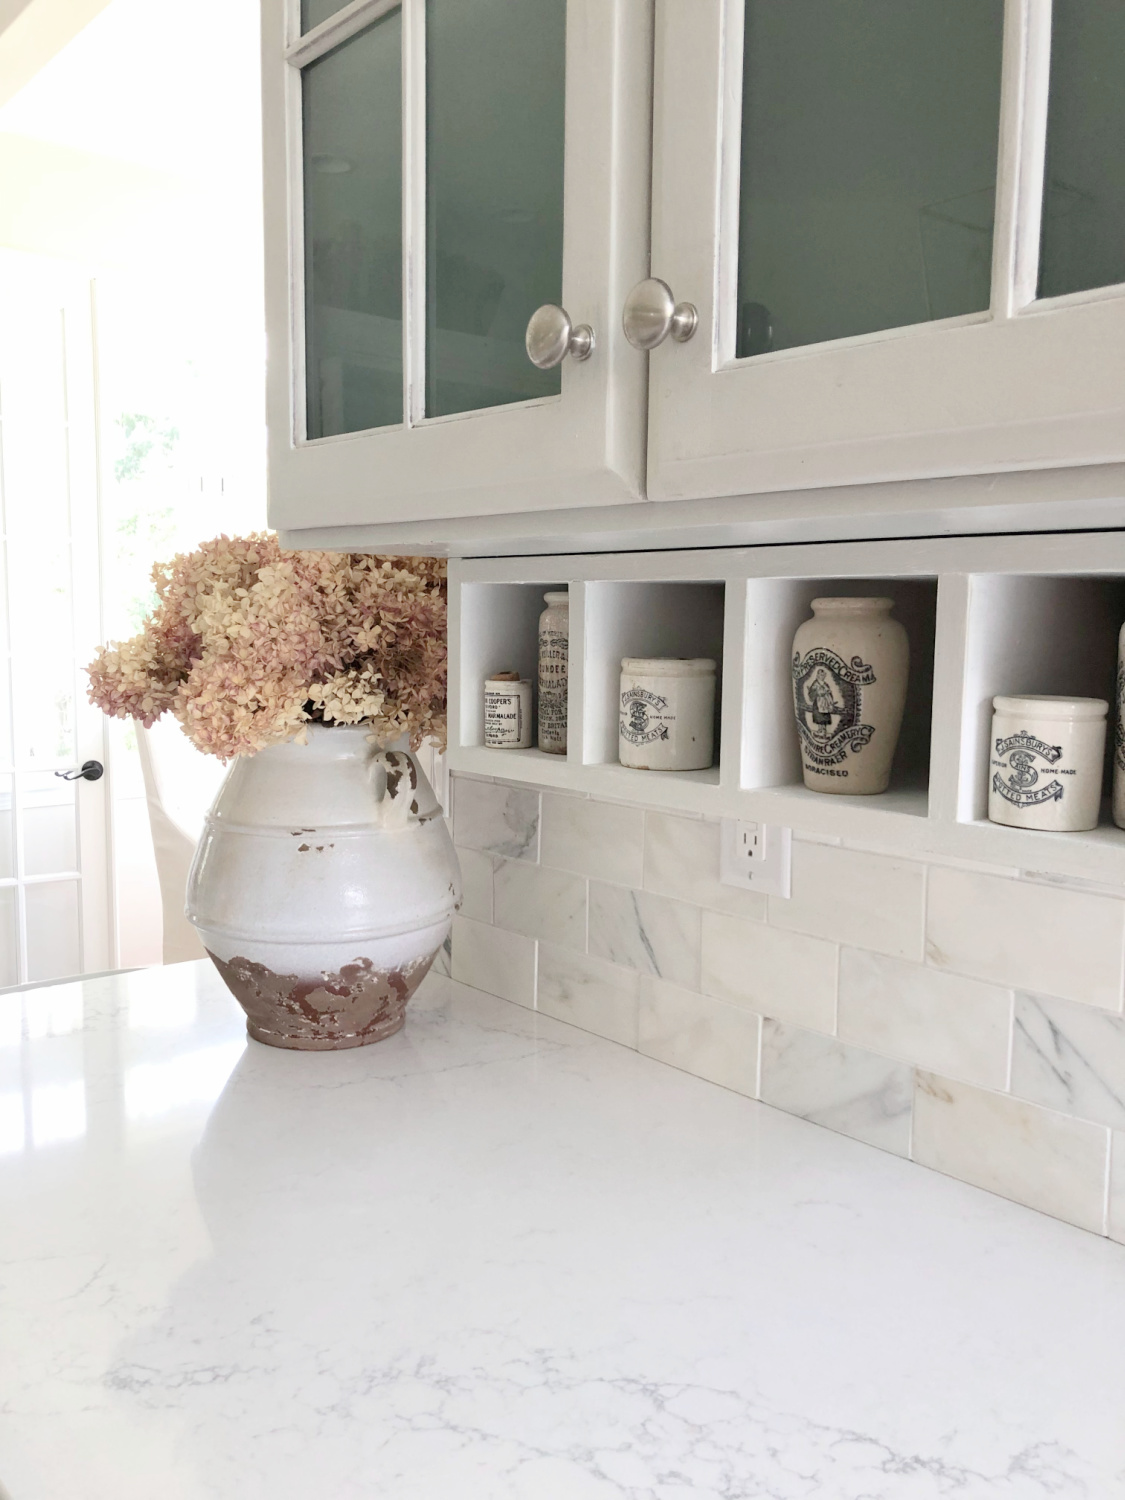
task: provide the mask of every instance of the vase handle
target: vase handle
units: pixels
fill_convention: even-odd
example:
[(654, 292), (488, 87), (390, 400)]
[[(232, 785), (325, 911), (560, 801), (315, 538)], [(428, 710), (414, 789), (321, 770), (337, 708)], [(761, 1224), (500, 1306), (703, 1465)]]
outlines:
[(379, 825), (387, 829), (405, 827), (411, 819), (417, 817), (419, 805), (417, 800), (418, 772), (412, 756), (403, 751), (381, 750), (373, 755), (368, 764), (368, 776), (376, 795)]

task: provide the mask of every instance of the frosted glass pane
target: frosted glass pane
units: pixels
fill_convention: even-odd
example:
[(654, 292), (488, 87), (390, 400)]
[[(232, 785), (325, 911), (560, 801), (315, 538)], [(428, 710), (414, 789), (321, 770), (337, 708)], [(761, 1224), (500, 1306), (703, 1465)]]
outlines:
[(305, 231), (307, 436), (312, 439), (403, 422), (401, 12), (395, 11), (304, 69), (303, 76)]
[(1043, 297), (1125, 282), (1125, 0), (1053, 0), (1048, 128), (1039, 290)]
[(25, 890), (28, 966), (28, 982), (37, 982), (70, 976), (81, 972), (79, 933), (79, 902), (77, 881), (28, 885)]
[(301, 0), (301, 27), (303, 33), (312, 29), (342, 9), (347, 0)]
[(17, 935), (18, 913), (16, 888), (10, 887), (0, 887), (0, 988), (19, 984)]
[(30, 876), (71, 873), (77, 869), (77, 817), (76, 796), (88, 785), (85, 781), (68, 782), (54, 776), (31, 775), (22, 778), (22, 801), (25, 873)]
[(566, 0), (427, 0), (427, 415), (440, 415), (501, 405), (560, 392), (561, 370), (538, 371), (527, 358), (524, 342), (527, 323), (538, 305), (562, 302), (563, 196)]
[(15, 878), (16, 870), (14, 836), (14, 799), (13, 778), (10, 774), (0, 775), (0, 878)]
[(744, 61), (737, 353), (741, 357), (988, 309), (989, 304), (1004, 0), (747, 0)]

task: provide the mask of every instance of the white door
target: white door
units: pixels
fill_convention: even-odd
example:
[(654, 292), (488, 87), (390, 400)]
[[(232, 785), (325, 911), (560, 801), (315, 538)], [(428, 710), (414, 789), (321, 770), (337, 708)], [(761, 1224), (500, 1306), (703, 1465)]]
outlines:
[(84, 780), (78, 773), (86, 762), (106, 763), (104, 720), (87, 702), (83, 669), (99, 643), (99, 552), (94, 360), (89, 280), (48, 263), (6, 251), (0, 254), (0, 491), (3, 519), (0, 630), (0, 987), (108, 969), (112, 962), (106, 775)]
[[(297, 0), (263, 0), (270, 524), (286, 532), (394, 521), (597, 505), (639, 499), (643, 489), (646, 360), (622, 336), (620, 312), (626, 290), (648, 270), (652, 0)], [(536, 368), (523, 342), (531, 314), (552, 303), (593, 333), (593, 350), (583, 359), (581, 338), (552, 368)]]
[[(668, 339), (651, 353), (648, 488), (653, 499), (728, 495), (862, 482), (1121, 460), (1125, 451), (1125, 10), (1118, 0), (1054, 0), (1019, 0), (659, 0), (657, 11), (652, 273), (699, 310), (699, 329), (687, 343)], [(816, 499), (793, 496), (794, 514), (806, 512)]]

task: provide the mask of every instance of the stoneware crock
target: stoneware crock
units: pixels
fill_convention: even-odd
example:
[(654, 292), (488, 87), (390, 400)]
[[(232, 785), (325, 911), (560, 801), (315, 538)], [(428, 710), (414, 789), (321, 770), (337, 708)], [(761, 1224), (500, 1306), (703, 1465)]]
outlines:
[(307, 744), (290, 741), (235, 760), (206, 819), (188, 882), (187, 914), (228, 987), (247, 1013), (249, 1036), (271, 1045), (300, 1050), (330, 1050), (360, 1046), (383, 1039), (403, 1026), (406, 1004), (447, 938), (460, 893), (459, 867), (439, 803), (405, 740), (381, 751), (370, 741), (367, 726), (309, 726)]
[(906, 631), (890, 614), (895, 602), (889, 597), (827, 597), (812, 599), (813, 618), (801, 624), (794, 639), (792, 669), (794, 709), (806, 787), (828, 793), (871, 795), (886, 791), (903, 718), (909, 666), (909, 647)]

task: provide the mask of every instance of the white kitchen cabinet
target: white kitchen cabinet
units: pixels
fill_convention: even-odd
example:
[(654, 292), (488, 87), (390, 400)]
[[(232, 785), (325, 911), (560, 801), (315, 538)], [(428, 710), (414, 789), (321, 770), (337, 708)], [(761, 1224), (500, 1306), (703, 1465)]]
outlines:
[[(1125, 476), (1125, 3), (1114, 0), (586, 0), (302, 0), (264, 0), (271, 520), (293, 544), (527, 552), (1121, 524)], [(538, 371), (523, 348), (526, 322), (539, 304), (558, 304), (593, 333), (593, 353)]]
[[(288, 0), (263, 0), (263, 86), (266, 217), (270, 519), (275, 528), (292, 530), (629, 502), (643, 496), (646, 359), (622, 334), (620, 311), (627, 288), (647, 272), (651, 130), (652, 0)], [(575, 329), (591, 328), (593, 346), (586, 358), (581, 335), (554, 368), (536, 369), (524, 347), (525, 329), (542, 304), (565, 308)]]
[[(657, 10), (652, 273), (698, 310), (698, 329), (686, 343), (667, 338), (651, 355), (648, 495), (655, 499), (695, 498), (1116, 461), (1125, 457), (1125, 8), (1115, 0), (886, 0), (660, 0)], [(794, 495), (797, 515), (811, 503)]]

